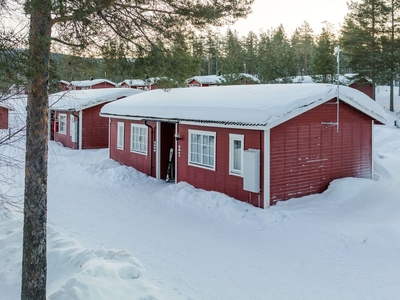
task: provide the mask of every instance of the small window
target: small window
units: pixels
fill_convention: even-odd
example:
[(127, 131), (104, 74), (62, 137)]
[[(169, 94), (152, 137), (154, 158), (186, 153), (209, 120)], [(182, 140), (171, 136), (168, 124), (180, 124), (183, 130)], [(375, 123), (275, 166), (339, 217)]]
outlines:
[(215, 144), (215, 140), (216, 132), (210, 132), (189, 130), (189, 134), (190, 138), (189, 143), (189, 164), (192, 165), (204, 167), (210, 169), (215, 170), (215, 151), (216, 149)]
[(148, 141), (147, 134), (148, 130), (147, 126), (132, 124), (131, 125), (131, 152), (134, 152), (147, 155), (147, 145)]
[(118, 122), (117, 129), (117, 149), (123, 150), (124, 148), (124, 123), (122, 122)]
[(243, 164), (244, 142), (244, 136), (242, 135), (230, 134), (229, 137), (230, 142), (229, 151), (229, 162), (230, 166), (229, 171), (230, 174), (235, 175), (242, 176), (243, 170)]
[(59, 133), (62, 134), (66, 134), (67, 132), (67, 115), (65, 114), (59, 114)]

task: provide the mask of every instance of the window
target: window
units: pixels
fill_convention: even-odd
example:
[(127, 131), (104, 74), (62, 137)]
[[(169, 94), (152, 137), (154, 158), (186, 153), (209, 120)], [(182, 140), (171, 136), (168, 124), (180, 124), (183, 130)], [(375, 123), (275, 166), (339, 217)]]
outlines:
[(67, 124), (67, 115), (65, 114), (59, 114), (59, 133), (64, 134), (66, 134)]
[(189, 134), (190, 138), (189, 143), (189, 164), (192, 165), (204, 167), (215, 170), (215, 140), (216, 132), (207, 132), (201, 131), (189, 130)]
[(229, 173), (233, 175), (236, 175), (241, 176), (243, 171), (243, 164), (244, 142), (244, 136), (242, 135), (230, 134), (229, 137), (230, 142), (229, 143), (229, 165), (230, 165), (229, 169)]
[(147, 145), (148, 141), (147, 136), (148, 129), (147, 126), (132, 124), (131, 125), (131, 152), (136, 152), (142, 154), (147, 154)]
[(124, 123), (122, 122), (118, 122), (117, 127), (117, 149), (123, 150), (124, 148)]

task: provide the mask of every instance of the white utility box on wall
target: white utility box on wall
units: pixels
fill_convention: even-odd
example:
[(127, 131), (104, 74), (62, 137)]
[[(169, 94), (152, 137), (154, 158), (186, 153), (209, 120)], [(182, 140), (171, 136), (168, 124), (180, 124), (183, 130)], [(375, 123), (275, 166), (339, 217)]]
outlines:
[(244, 151), (243, 172), (243, 189), (250, 192), (259, 193), (260, 191), (260, 150), (253, 149), (249, 149)]

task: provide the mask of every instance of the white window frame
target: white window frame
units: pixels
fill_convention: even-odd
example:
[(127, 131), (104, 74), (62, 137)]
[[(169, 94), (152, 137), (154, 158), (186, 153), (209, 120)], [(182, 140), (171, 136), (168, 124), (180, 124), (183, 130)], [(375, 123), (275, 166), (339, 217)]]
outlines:
[[(229, 174), (242, 177), (243, 175), (243, 169), (244, 149), (244, 135), (233, 134), (229, 134)], [(241, 142), (240, 155), (240, 160), (241, 164), (240, 165), (240, 169), (235, 168), (235, 163), (234, 158), (235, 160), (234, 151), (234, 145), (235, 141), (239, 141)]]
[[(189, 165), (207, 169), (215, 171), (216, 167), (216, 132), (207, 131), (189, 130), (188, 151), (188, 163)], [(212, 137), (214, 138), (214, 142), (212, 152), (212, 153), (207, 154), (213, 158), (213, 163), (212, 165), (204, 162), (207, 155), (203, 151), (206, 150), (207, 145), (203, 145), (204, 138), (205, 136)], [(192, 135), (200, 135), (200, 149), (201, 153), (195, 153), (192, 150)], [(192, 154), (199, 154), (200, 156), (200, 161), (194, 161), (192, 158)]]
[[(147, 156), (148, 148), (148, 127), (144, 125), (135, 124), (131, 124), (131, 126), (130, 151), (136, 153), (140, 154), (145, 155)], [(138, 132), (134, 130), (139, 130), (139, 134), (134, 134)]]
[(124, 150), (124, 122), (118, 122), (117, 125), (117, 149), (122, 150)]
[(61, 113), (60, 113), (58, 117), (59, 119), (59, 128), (58, 133), (66, 135), (67, 133), (67, 114)]

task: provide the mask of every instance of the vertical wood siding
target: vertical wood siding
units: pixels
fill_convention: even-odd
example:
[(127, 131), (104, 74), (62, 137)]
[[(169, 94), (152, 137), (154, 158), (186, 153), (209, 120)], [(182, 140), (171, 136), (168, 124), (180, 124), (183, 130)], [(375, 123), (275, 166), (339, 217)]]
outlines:
[[(67, 118), (66, 119), (66, 134), (63, 134), (59, 132), (54, 132), (54, 141), (61, 143), (64, 147), (68, 147), (73, 149), (77, 149), (77, 143), (72, 142), (72, 140), (70, 134), (70, 117), (71, 113), (67, 111), (57, 111), (55, 114), (55, 121), (59, 122), (59, 114), (66, 114)], [(55, 128), (51, 128), (52, 131)]]
[[(177, 181), (184, 181), (198, 188), (210, 191), (215, 191), (220, 192), (239, 200), (246, 202), (251, 202), (254, 206), (258, 206), (258, 199), (257, 194), (243, 190), (243, 178), (241, 177), (229, 174), (229, 134), (240, 134), (244, 135), (244, 150), (251, 148), (260, 150), (261, 166), (263, 165), (263, 152), (262, 148), (263, 142), (263, 132), (258, 130), (246, 130), (208, 127), (197, 126), (179, 125), (179, 134), (182, 139), (178, 141), (178, 176)], [(194, 166), (188, 165), (189, 143), (189, 129), (195, 130), (216, 132), (216, 159), (215, 157), (216, 166), (215, 171)], [(261, 183), (261, 193), (260, 197), (261, 207), (264, 207), (263, 200), (263, 188)], [(261, 167), (261, 177), (259, 181), (263, 182), (263, 175), (264, 171)]]
[[(110, 125), (111, 134), (110, 143), (110, 158), (126, 166), (130, 166), (143, 173), (150, 175), (151, 163), (151, 159), (153, 159), (153, 177), (157, 176), (156, 175), (155, 168), (156, 168), (155, 161), (155, 155), (153, 145), (151, 138), (151, 133), (149, 128), (148, 131), (148, 144), (147, 155), (145, 155), (133, 152), (130, 151), (131, 124), (135, 124), (144, 125), (144, 122), (127, 120), (119, 119), (112, 118)], [(124, 150), (117, 149), (117, 132), (118, 122), (124, 122)], [(147, 122), (150, 126), (154, 127), (154, 132), (156, 132), (156, 122)], [(108, 118), (103, 118), (107, 119), (108, 122)]]
[(360, 79), (360, 80), (353, 83), (348, 86), (355, 89), (356, 89), (362, 92), (372, 98), (373, 96), (373, 88), (372, 84), (365, 79)]
[(0, 129), (8, 129), (8, 121), (9, 111), (8, 109), (4, 107), (0, 107)]
[(336, 123), (336, 107), (335, 101), (330, 101), (311, 110), (272, 129), (271, 134), (270, 195), (272, 204), (278, 201), (323, 192), (332, 180), (339, 178), (350, 177), (371, 178), (372, 168), (372, 123), (369, 117), (340, 101), (339, 133), (336, 126), (328, 123)]
[(108, 128), (109, 124), (108, 118), (100, 117), (99, 113), (104, 104), (99, 105), (83, 110), (82, 115), (82, 149), (93, 149), (108, 148)]
[[(82, 111), (82, 119), (79, 126), (82, 126), (81, 131), (81, 136), (79, 136), (79, 140), (82, 140), (82, 149), (93, 149), (108, 148), (108, 125), (108, 118), (104, 118), (99, 115), (101, 109), (104, 104), (105, 103), (86, 109)], [(55, 120), (59, 122), (59, 113), (68, 115), (67, 116), (66, 134), (62, 134), (58, 132), (54, 132), (54, 140), (61, 143), (66, 147), (74, 149), (78, 149), (78, 143), (72, 142), (70, 134), (70, 119), (71, 113), (68, 111), (60, 112), (56, 112), (55, 116)], [(79, 119), (75, 118), (76, 122)], [(79, 113), (75, 113), (76, 116)], [(55, 130), (52, 127), (51, 130)]]

